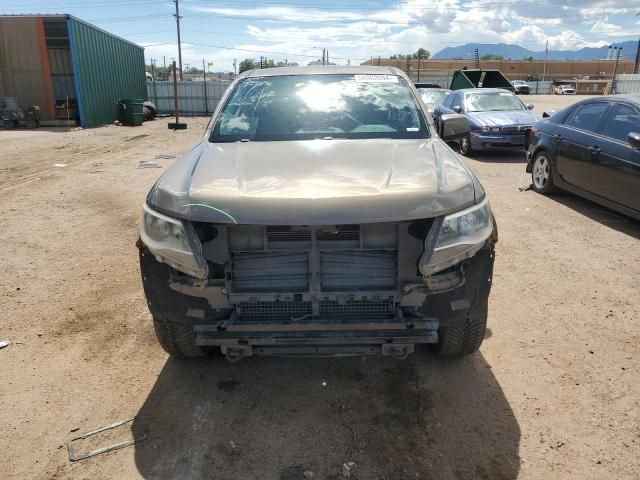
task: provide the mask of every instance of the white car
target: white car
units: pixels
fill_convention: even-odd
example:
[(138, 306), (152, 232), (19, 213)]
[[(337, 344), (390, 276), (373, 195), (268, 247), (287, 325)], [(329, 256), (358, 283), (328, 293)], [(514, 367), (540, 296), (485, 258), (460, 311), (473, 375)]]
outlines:
[(575, 95), (576, 93), (575, 89), (572, 87), (568, 85), (560, 85), (555, 87), (555, 90), (556, 94), (563, 95)]

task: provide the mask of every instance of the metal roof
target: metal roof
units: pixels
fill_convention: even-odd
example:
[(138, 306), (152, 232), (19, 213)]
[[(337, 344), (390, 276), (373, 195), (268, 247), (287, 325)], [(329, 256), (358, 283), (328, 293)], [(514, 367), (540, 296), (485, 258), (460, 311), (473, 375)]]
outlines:
[(141, 49), (145, 48), (129, 40), (123, 38), (110, 32), (100, 28), (95, 25), (69, 14), (59, 13), (54, 14), (0, 14), (0, 19), (5, 18), (31, 18), (36, 17), (49, 18), (72, 19), (80, 23), (87, 25), (112, 37), (122, 41), (128, 43)]

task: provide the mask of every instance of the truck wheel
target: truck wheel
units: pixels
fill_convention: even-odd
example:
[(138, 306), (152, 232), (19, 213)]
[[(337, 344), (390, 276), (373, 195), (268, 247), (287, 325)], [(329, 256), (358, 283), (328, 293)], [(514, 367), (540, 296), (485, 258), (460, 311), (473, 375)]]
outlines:
[(205, 350), (195, 344), (196, 334), (191, 325), (185, 325), (154, 318), (154, 326), (156, 335), (159, 342), (163, 349), (169, 354), (183, 357), (192, 358), (202, 357), (206, 355)]
[(474, 304), (468, 312), (466, 321), (464, 325), (460, 327), (441, 327), (439, 334), (439, 341), (437, 347), (438, 353), (443, 356), (461, 356), (470, 354), (478, 350), (484, 338), (486, 330), (488, 306), (488, 298), (484, 298), (481, 302), (474, 302)]
[(470, 136), (466, 136), (460, 140), (460, 153), (465, 156), (470, 156), (473, 154), (473, 150), (471, 146), (471, 141)]
[(534, 159), (531, 172), (532, 178), (532, 186), (533, 190), (539, 193), (544, 194), (552, 193), (555, 189), (553, 182), (553, 168), (548, 153), (544, 151), (539, 151), (536, 155)]

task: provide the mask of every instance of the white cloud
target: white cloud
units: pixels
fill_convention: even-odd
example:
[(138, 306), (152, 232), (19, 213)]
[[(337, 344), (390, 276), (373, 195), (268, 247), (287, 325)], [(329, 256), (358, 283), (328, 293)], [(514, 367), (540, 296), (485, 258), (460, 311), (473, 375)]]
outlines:
[[(236, 2), (233, 7), (203, 6), (185, 5), (186, 11), (207, 21), (211, 18), (236, 19), (235, 23), (245, 23), (244, 35), (238, 32), (235, 37), (209, 42), (222, 46), (234, 46), (239, 49), (265, 51), (276, 60), (284, 60), (286, 52), (289, 60), (303, 64), (321, 55), (323, 47), (329, 49), (330, 55), (340, 63), (345, 63), (348, 58), (356, 63), (371, 56), (387, 56), (394, 53), (410, 53), (422, 46), (434, 54), (446, 46), (468, 43), (514, 43), (533, 50), (543, 50), (548, 38), (550, 49), (572, 49), (607, 44), (615, 37), (637, 34), (628, 19), (629, 15), (617, 14), (632, 11), (627, 0), (563, 0), (562, 4), (555, 0), (440, 0), (436, 2), (421, 0), (400, 0), (390, 6), (377, 9), (366, 9), (362, 7), (326, 9), (289, 6), (244, 6)], [(203, 57), (214, 60), (220, 69), (230, 70), (232, 58), (256, 58), (265, 53), (187, 46), (182, 56), (193, 64)], [(177, 56), (175, 46), (151, 47), (147, 53), (157, 57), (159, 51), (172, 51), (172, 56)], [(229, 44), (234, 38), (238, 42)]]
[[(605, 20), (606, 21), (598, 21), (594, 23), (591, 29), (591, 32), (607, 36), (614, 37), (630, 36), (634, 36), (638, 35), (639, 28), (634, 28), (626, 29), (619, 25), (609, 23)], [(640, 21), (635, 24), (640, 28)]]
[(574, 31), (570, 30), (565, 30), (557, 35), (548, 37), (550, 49), (566, 50), (583, 48), (586, 47), (599, 47), (607, 44), (607, 41), (586, 41), (581, 35)]
[(190, 7), (190, 11), (213, 14), (221, 16), (240, 18), (246, 18), (283, 21), (292, 22), (306, 22), (321, 23), (341, 21), (358, 21), (365, 20), (368, 16), (355, 12), (335, 10), (305, 9), (291, 7), (269, 6), (268, 7), (246, 8), (197, 7)]

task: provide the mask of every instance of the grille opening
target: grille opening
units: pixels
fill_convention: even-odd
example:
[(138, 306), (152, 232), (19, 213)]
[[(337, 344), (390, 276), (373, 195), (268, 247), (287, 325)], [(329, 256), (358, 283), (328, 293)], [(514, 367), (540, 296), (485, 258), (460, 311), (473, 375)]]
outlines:
[(354, 240), (358, 241), (360, 237), (360, 225), (354, 224), (356, 225), (338, 225), (335, 229), (329, 230), (319, 230), (316, 235), (318, 241), (345, 241)]
[(310, 241), (311, 237), (311, 231), (303, 229), (292, 229), (291, 226), (267, 226), (267, 237), (268, 241)]
[(321, 317), (336, 319), (345, 321), (352, 320), (377, 320), (391, 318), (394, 314), (394, 302), (391, 300), (350, 300), (343, 303), (332, 300), (325, 300), (320, 302), (320, 309)]
[[(261, 301), (243, 302), (237, 304), (237, 312), (242, 321), (259, 322), (301, 322), (305, 321), (310, 322), (316, 321), (317, 317), (312, 317), (312, 304), (308, 301), (297, 301)], [(320, 319), (347, 322), (352, 321), (383, 320), (393, 318), (395, 306), (393, 299), (375, 300), (349, 300), (342, 302), (324, 299), (320, 303)]]
[(243, 321), (265, 322), (276, 321), (285, 322), (312, 314), (311, 302), (299, 301), (256, 301), (254, 302), (239, 303), (237, 306), (237, 312)]

